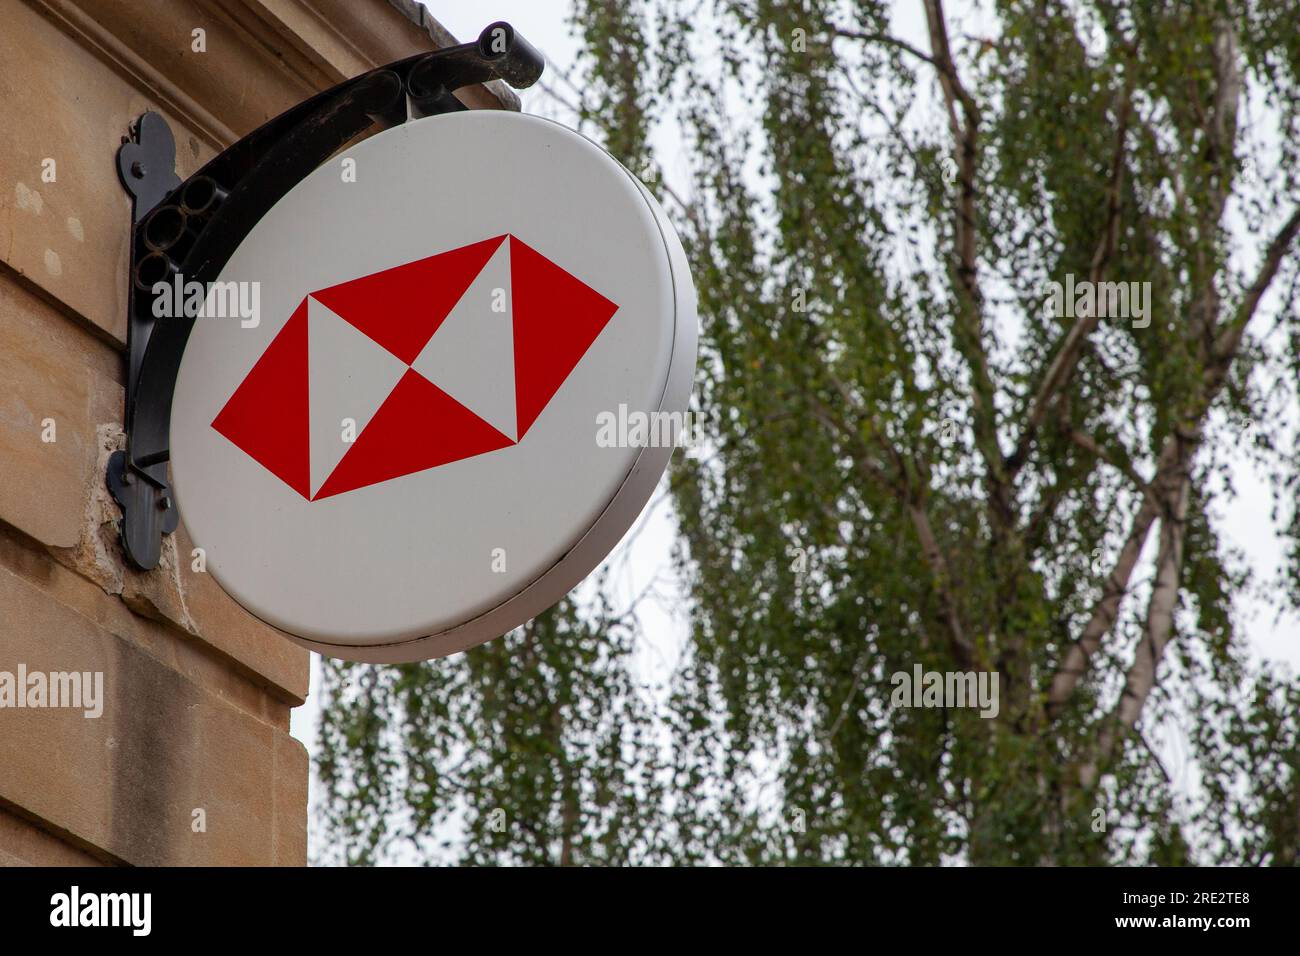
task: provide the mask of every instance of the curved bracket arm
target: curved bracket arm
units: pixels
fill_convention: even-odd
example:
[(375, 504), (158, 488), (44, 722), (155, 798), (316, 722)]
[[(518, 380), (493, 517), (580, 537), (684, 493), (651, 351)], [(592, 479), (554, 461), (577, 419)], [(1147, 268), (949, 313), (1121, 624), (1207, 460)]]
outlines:
[(376, 126), (385, 129), (419, 117), (467, 109), (452, 94), (461, 87), (500, 79), (521, 90), (536, 82), (545, 66), (542, 55), (506, 22), (489, 24), (477, 41), (407, 58), (354, 77), (297, 105), (236, 142), (182, 184), (172, 168), (176, 148), (167, 124), (155, 113), (145, 113), (136, 126), (134, 140), (123, 145), (118, 155), (119, 176), (135, 201), (128, 311), (128, 368), (125, 415), (126, 450), (112, 455), (106, 480), (122, 509), (121, 536), (128, 559), (141, 570), (155, 567), (160, 560), (162, 534), (174, 532), (180, 519), (167, 480), (171, 403), (180, 362), (196, 317), (187, 315), (155, 319), (153, 287), (177, 274), (206, 286), (213, 281), (257, 222), (295, 185), (348, 141)]

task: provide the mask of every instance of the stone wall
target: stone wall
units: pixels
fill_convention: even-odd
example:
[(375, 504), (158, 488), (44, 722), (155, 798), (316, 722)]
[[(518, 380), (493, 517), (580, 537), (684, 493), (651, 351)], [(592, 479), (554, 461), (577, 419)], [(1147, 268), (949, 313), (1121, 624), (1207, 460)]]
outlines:
[[(146, 574), (127, 569), (116, 536), (117, 509), (104, 487), (105, 460), (121, 444), (130, 201), (117, 180), (114, 156), (130, 123), (147, 109), (163, 114), (177, 137), (177, 173), (186, 177), (235, 139), (312, 93), (377, 65), (450, 41), (445, 32), (414, 4), (378, 0), (0, 0), (0, 315), (0, 703), (5, 673), (102, 672), (102, 716), (89, 718), (79, 709), (0, 707), (0, 864), (305, 864), (308, 754), (289, 733), (290, 712), (308, 693), (308, 655), (238, 607), (207, 574), (193, 569), (185, 526), (168, 542), (161, 567)], [(461, 96), (471, 107), (516, 107), (508, 91), (476, 87)]]

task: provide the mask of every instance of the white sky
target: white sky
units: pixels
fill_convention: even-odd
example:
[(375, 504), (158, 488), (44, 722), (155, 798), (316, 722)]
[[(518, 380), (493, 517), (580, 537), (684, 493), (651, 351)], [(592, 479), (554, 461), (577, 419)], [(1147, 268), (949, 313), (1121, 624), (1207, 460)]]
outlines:
[[(672, 611), (682, 595), (669, 561), (674, 535), (671, 507), (662, 486), (636, 526), (612, 555), (615, 610), (624, 608), (649, 589), (649, 597), (639, 603), (642, 637), (637, 658), (638, 673), (645, 683), (662, 688), (673, 671), (689, 631), (684, 615)], [(505, 19), (562, 70), (573, 76), (578, 45), (569, 30), (570, 0), (477, 0), (424, 0), (436, 18), (463, 42), (473, 40), (489, 22)], [(1228, 543), (1241, 549), (1260, 583), (1276, 579), (1284, 553), (1271, 512), (1273, 499), (1270, 488), (1244, 459), (1236, 462), (1232, 476), (1239, 495), (1219, 509), (1218, 528)], [(1293, 671), (1300, 669), (1300, 621), (1293, 615), (1279, 618), (1265, 586), (1263, 596), (1249, 597), (1240, 606), (1255, 658), (1286, 662)], [(315, 726), (319, 715), (319, 657), (312, 654), (312, 697), (293, 713), (292, 732), (315, 754)], [(901, 4), (894, 23), (895, 32), (922, 47), (928, 45), (920, 10)], [(551, 116), (564, 116), (539, 88), (521, 92), (525, 111)], [(660, 130), (655, 138), (663, 167), (670, 179), (681, 164), (675, 161), (671, 133)], [(1168, 738), (1155, 746), (1167, 756), (1166, 764), (1180, 762), (1166, 749), (1178, 743)], [(968, 11), (963, 15), (964, 27), (974, 33), (981, 17)], [(565, 92), (553, 70), (543, 79)], [(313, 817), (318, 788), (314, 773), (311, 784)], [(1258, 237), (1243, 237), (1245, 244), (1258, 245)]]
[[(569, 30), (571, 0), (481, 0), (465, 3), (454, 0), (424, 0), (435, 17), (463, 41), (472, 40), (490, 21), (506, 20), (568, 74), (572, 76), (578, 45)], [(1244, 550), (1261, 583), (1276, 577), (1283, 558), (1283, 546), (1271, 514), (1273, 498), (1270, 488), (1244, 460), (1234, 470), (1234, 480), (1239, 495), (1220, 514), (1219, 528), (1229, 542)], [(1272, 602), (1257, 599), (1249, 602), (1246, 610), (1253, 647), (1260, 658), (1283, 660), (1300, 670), (1300, 622), (1293, 615), (1276, 622)], [(895, 32), (922, 47), (928, 43), (919, 5), (899, 4), (895, 18)], [(535, 88), (522, 93), (525, 111), (550, 112), (545, 93)], [(670, 176), (674, 165), (670, 151), (674, 138), (663, 132), (656, 140)], [(961, 11), (965, 32), (979, 34), (980, 16), (972, 10)], [(1258, 244), (1257, 236), (1241, 239), (1248, 247)], [(671, 536), (671, 524), (664, 522), (665, 531)], [(543, 80), (556, 81), (554, 75)]]

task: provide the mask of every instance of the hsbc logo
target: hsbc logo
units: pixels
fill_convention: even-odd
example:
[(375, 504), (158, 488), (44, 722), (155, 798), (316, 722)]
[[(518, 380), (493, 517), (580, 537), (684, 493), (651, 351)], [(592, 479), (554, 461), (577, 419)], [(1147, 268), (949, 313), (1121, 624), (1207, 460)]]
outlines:
[[(471, 110), (414, 120), (365, 138), (344, 150), (366, 174), (340, 189), (336, 163), (326, 161), (294, 186), (254, 225), (213, 281), (261, 283), (261, 327), (249, 330), (232, 321), (194, 321), (178, 368), (170, 421), (170, 467), (178, 510), (212, 577), (241, 605), (298, 643), (332, 657), (395, 663), (451, 654), (508, 632), (560, 600), (604, 559), (644, 511), (675, 450), (697, 431), (685, 419), (696, 362), (697, 303), (684, 250), (664, 210), (622, 165), (582, 135), (540, 117), (500, 110)], [(518, 156), (537, 159), (520, 177)]]
[[(211, 423), (211, 427), (309, 501), (320, 500), (520, 443), (620, 307), (514, 236), (508, 233), (307, 293)], [(340, 422), (355, 422), (355, 441), (340, 438)]]

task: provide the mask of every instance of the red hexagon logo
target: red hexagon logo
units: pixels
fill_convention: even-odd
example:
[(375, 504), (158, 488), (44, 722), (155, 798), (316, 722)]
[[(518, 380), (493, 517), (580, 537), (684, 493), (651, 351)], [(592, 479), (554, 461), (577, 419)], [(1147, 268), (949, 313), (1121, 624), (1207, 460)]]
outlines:
[[(514, 236), (502, 235), (311, 292), (305, 296), (213, 421), (211, 426), (309, 501), (322, 499), (512, 445), (521, 441), (619, 307)], [(346, 442), (341, 436), (350, 421), (355, 438)]]

